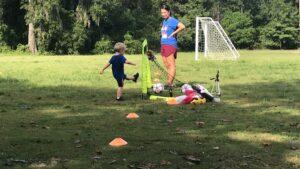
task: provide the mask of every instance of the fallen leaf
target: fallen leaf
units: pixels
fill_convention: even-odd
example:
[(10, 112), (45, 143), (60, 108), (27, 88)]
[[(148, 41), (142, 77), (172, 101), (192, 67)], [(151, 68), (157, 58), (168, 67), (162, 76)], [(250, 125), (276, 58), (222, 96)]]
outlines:
[(249, 165), (245, 162), (244, 162), (240, 164), (242, 165), (240, 166), (244, 166), (245, 167)]
[(41, 128), (49, 130), (51, 128), (48, 126), (44, 126)]
[(291, 150), (297, 150), (298, 148), (294, 146), (290, 147)]
[(202, 141), (201, 143), (198, 139), (197, 141), (196, 139), (195, 144), (202, 145)]
[(148, 164), (135, 167), (138, 169), (152, 169), (157, 168), (155, 166), (157, 165), (150, 163), (148, 163)]
[(203, 127), (205, 124), (205, 122), (201, 121), (196, 121), (195, 124), (200, 127)]
[(74, 141), (74, 144), (79, 144), (81, 141), (78, 139)]
[(196, 164), (193, 163), (188, 161), (187, 164), (191, 166)]
[(300, 124), (298, 123), (290, 123), (289, 125), (292, 127), (296, 127)]
[(169, 123), (173, 123), (173, 120), (172, 119), (168, 119), (167, 122)]
[(232, 120), (228, 119), (222, 119), (222, 122), (232, 122)]
[(264, 142), (262, 143), (264, 147), (267, 147), (271, 145), (271, 142)]
[(170, 150), (169, 152), (174, 155), (178, 155), (178, 153), (174, 150)]
[(136, 148), (139, 150), (143, 150), (144, 148), (144, 146), (140, 146)]
[(27, 110), (31, 109), (31, 106), (27, 105), (21, 105), (20, 108), (22, 109), (26, 109)]
[(94, 160), (99, 160), (101, 157), (97, 155), (92, 158)]
[(117, 162), (117, 160), (113, 159), (115, 160), (113, 160), (110, 162), (108, 163), (111, 165)]
[(212, 148), (215, 150), (217, 150), (221, 149), (217, 146)]
[(31, 121), (30, 123), (31, 125), (35, 125), (37, 123), (35, 121)]
[(29, 168), (44, 168), (48, 166), (44, 163), (34, 163), (30, 165)]
[(102, 155), (102, 153), (100, 149), (96, 149), (95, 153), (98, 155)]
[(189, 156), (185, 156), (184, 159), (186, 159), (186, 160), (195, 164), (199, 164), (201, 162), (200, 158), (198, 158), (192, 155), (187, 155)]
[(9, 159), (8, 161), (15, 163), (20, 163), (24, 164), (28, 162), (26, 160), (14, 159)]
[(127, 166), (130, 168), (135, 168), (137, 167), (133, 164), (131, 164)]
[(171, 162), (170, 161), (162, 160), (160, 163), (160, 165), (171, 165)]
[(79, 144), (74, 147), (78, 148), (81, 148), (82, 146), (83, 145)]
[(183, 129), (177, 128), (176, 131), (176, 133), (181, 134), (185, 134), (187, 132)]
[(61, 162), (61, 159), (57, 158), (53, 158), (55, 157), (51, 158), (51, 159), (50, 163), (48, 167), (52, 168), (56, 166), (57, 165), (60, 160)]

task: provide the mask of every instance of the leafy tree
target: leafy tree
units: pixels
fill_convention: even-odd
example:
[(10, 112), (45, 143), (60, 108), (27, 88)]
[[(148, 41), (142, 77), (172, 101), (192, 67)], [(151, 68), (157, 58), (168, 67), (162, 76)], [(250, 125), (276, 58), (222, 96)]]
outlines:
[(130, 54), (136, 54), (141, 52), (142, 48), (141, 49), (142, 43), (140, 41), (136, 40), (134, 40), (132, 35), (128, 32), (127, 32), (124, 37), (125, 41), (124, 42), (126, 46), (127, 49), (126, 50), (127, 53)]
[[(107, 46), (119, 41), (125, 41), (131, 45), (132, 42), (138, 45), (144, 38), (148, 39), (151, 49), (159, 50), (160, 42), (160, 34), (159, 32), (162, 20), (160, 14), (159, 5), (165, 0), (49, 0), (0, 0), (0, 43), (9, 46), (8, 48), (16, 49), (18, 46), (22, 46), (22, 51), (26, 45), (17, 45), (28, 43), (29, 48), (32, 53), (39, 52), (62, 54), (74, 54), (89, 53)], [(280, 48), (285, 49), (297, 48), (299, 38), (298, 1), (294, 0), (193, 0), (168, 0), (167, 2), (171, 5), (174, 16), (186, 25), (186, 29), (178, 36), (180, 50), (193, 50), (195, 45), (194, 43), (195, 31), (195, 20), (196, 16), (209, 16), (216, 20), (220, 21), (235, 45), (240, 48), (254, 48), (259, 47), (276, 49)], [(132, 53), (140, 52), (139, 49), (133, 49)]]
[(113, 45), (111, 41), (108, 37), (102, 37), (102, 39), (97, 42), (96, 41), (95, 47), (93, 51), (94, 54), (100, 54), (109, 53), (113, 52), (113, 48), (112, 47)]
[(224, 17), (221, 22), (224, 28), (228, 33), (229, 36), (234, 43), (238, 48), (252, 48), (254, 45), (254, 39), (255, 29), (253, 28), (252, 21), (248, 13), (234, 12), (225, 12)]
[(262, 15), (266, 25), (261, 25), (260, 32), (260, 41), (263, 47), (274, 49), (278, 49), (282, 48), (285, 49), (289, 49), (296, 48), (299, 36), (299, 30), (297, 30), (298, 18), (297, 10), (295, 6), (293, 6), (291, 2), (286, 2), (283, 0), (271, 0), (267, 2), (266, 1), (260, 6)]
[(266, 26), (262, 28), (261, 33), (260, 39), (263, 46), (267, 48), (274, 49), (293, 49), (297, 47), (298, 37), (299, 36), (298, 32), (299, 32), (295, 27), (291, 27), (287, 25), (277, 22), (272, 21)]

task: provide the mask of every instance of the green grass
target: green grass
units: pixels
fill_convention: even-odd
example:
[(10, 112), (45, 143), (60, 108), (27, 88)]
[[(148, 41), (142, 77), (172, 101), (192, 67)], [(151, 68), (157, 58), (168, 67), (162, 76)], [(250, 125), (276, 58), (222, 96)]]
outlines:
[[(169, 168), (262, 168), (279, 169), (298, 168), (300, 164), (300, 131), (300, 51), (271, 51), (263, 50), (261, 51), (241, 51), (241, 60), (234, 62), (193, 61), (193, 53), (180, 53), (177, 63), (178, 78), (187, 81), (197, 81), (210, 88), (213, 83), (209, 80), (220, 67), (223, 95), (221, 104), (191, 105), (172, 107), (168, 106), (164, 103), (140, 99), (140, 84), (126, 83), (125, 88), (125, 95), (126, 101), (121, 103), (114, 101), (116, 86), (109, 69), (102, 77), (98, 75), (98, 67), (104, 65), (109, 60), (109, 55), (101, 56), (19, 56), (0, 54), (0, 168), (36, 168), (44, 164), (45, 168)], [(112, 139), (121, 136), (130, 144), (122, 148), (113, 148), (107, 145)], [(136, 55), (126, 57), (139, 64), (138, 68), (126, 66), (126, 73), (132, 74), (139, 70), (141, 58)], [(141, 117), (136, 120), (128, 120), (124, 117), (131, 112), (137, 112)], [(191, 155), (201, 160), (199, 164), (190, 163), (184, 157)], [(204, 126), (200, 127), (196, 125), (197, 120), (205, 122)], [(96, 160), (91, 159), (99, 153), (100, 159)], [(20, 162), (14, 160), (26, 160)]]

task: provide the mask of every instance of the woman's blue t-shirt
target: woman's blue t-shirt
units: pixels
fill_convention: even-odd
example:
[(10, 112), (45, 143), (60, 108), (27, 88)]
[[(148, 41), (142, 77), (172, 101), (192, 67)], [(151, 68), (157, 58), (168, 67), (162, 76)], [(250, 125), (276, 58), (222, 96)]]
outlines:
[(168, 17), (170, 18), (164, 20), (162, 24), (161, 35), (161, 44), (164, 45), (171, 45), (177, 48), (177, 38), (175, 34), (175, 36), (169, 37), (173, 32), (175, 32), (179, 23), (180, 22), (176, 19), (172, 17)]

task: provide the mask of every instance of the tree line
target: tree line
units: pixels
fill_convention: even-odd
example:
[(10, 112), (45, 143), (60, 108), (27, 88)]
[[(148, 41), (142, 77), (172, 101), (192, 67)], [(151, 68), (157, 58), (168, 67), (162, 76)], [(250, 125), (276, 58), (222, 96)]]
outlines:
[[(160, 38), (160, 28), (162, 20), (160, 16), (160, 4), (165, 1), (159, 0), (0, 0), (0, 52), (13, 50), (36, 53), (69, 54), (103, 53), (111, 52), (112, 44), (118, 41), (125, 41), (128, 48), (128, 53), (139, 53), (141, 50), (141, 43), (143, 39), (147, 38), (151, 45), (151, 49), (158, 49)], [(179, 39), (180, 50), (185, 51), (189, 51), (194, 49), (195, 25), (195, 16), (209, 16), (220, 22), (237, 48), (246, 49), (258, 49), (262, 48), (275, 49), (296, 49), (299, 45), (299, 14), (298, 12), (299, 0), (188, 0), (168, 0), (167, 2), (172, 8), (173, 15), (186, 25), (187, 29), (180, 34)]]

